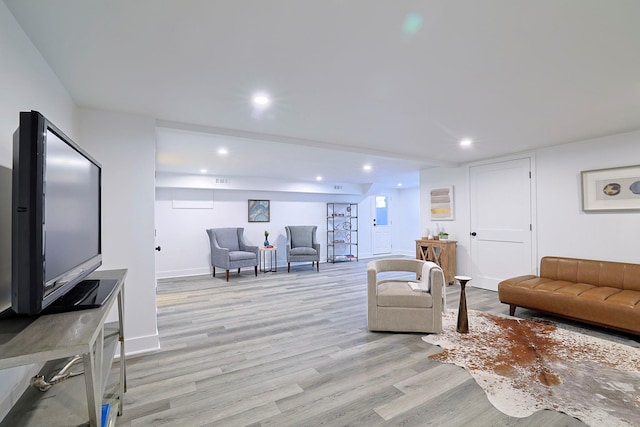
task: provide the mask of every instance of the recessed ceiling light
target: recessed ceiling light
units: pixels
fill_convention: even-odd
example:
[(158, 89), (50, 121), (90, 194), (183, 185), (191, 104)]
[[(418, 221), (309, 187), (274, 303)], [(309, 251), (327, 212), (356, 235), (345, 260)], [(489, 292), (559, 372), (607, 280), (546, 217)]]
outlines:
[(402, 183), (398, 183), (397, 185), (398, 187), (402, 187)]
[(228, 154), (228, 150), (225, 148), (222, 148), (218, 149), (218, 154), (223, 155), (224, 155)]
[(316, 179), (318, 181), (322, 181), (323, 177), (322, 179), (322, 176), (317, 176)]
[(470, 138), (465, 138), (461, 140), (460, 143), (461, 146), (466, 147), (471, 146), (473, 142)]
[(271, 100), (269, 96), (263, 93), (259, 93), (261, 94), (255, 94), (252, 99), (254, 105), (258, 107), (264, 107), (268, 106), (271, 102)]
[(372, 166), (368, 164), (367, 164), (363, 166), (363, 170), (368, 171), (370, 171), (372, 168)]
[(204, 169), (204, 168), (199, 171), (202, 173), (206, 173), (207, 171), (207, 169)]

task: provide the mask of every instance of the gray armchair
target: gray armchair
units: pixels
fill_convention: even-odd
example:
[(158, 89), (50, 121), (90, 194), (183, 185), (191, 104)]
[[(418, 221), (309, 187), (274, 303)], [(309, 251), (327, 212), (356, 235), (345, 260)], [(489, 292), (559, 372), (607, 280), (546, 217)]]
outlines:
[(206, 231), (209, 236), (211, 251), (211, 263), (213, 270), (213, 277), (215, 277), (215, 271), (216, 267), (221, 268), (226, 270), (226, 281), (229, 281), (229, 270), (237, 268), (239, 275), (241, 267), (254, 267), (256, 277), (258, 273), (258, 246), (249, 246), (244, 239), (243, 232), (245, 228), (217, 228), (215, 229), (207, 229)]
[(436, 263), (413, 259), (388, 258), (371, 261), (367, 264), (368, 298), (368, 330), (375, 331), (413, 332), (438, 333), (442, 331), (442, 313), (446, 306), (444, 299), (445, 295), (445, 282), (443, 272)]
[(317, 263), (317, 271), (319, 272), (320, 249), (320, 245), (316, 240), (316, 234), (317, 226), (285, 226), (287, 237), (286, 254), (289, 273), (291, 262), (308, 262)]

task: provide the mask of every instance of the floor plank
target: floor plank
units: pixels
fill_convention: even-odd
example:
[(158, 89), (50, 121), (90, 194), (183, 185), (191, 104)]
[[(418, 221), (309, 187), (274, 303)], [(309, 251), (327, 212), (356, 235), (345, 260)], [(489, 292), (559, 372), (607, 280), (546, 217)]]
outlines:
[[(158, 280), (158, 324), (162, 349), (153, 353), (127, 358), (128, 385), (124, 413), (117, 421), (118, 426), (354, 426), (461, 426), (465, 425), (510, 426), (584, 426), (580, 421), (556, 411), (542, 411), (523, 419), (509, 417), (494, 409), (480, 388), (466, 371), (452, 365), (444, 365), (427, 358), (439, 349), (422, 341), (422, 334), (372, 333), (366, 329), (366, 259), (355, 262), (322, 265), (319, 273), (307, 265), (292, 265), (292, 272), (260, 273), (257, 278), (250, 270), (231, 275), (229, 282), (209, 275)], [(468, 309), (507, 314), (508, 308), (498, 302), (496, 293), (467, 286)], [(639, 345), (627, 336), (594, 327), (589, 332), (598, 337)], [(449, 286), (447, 290), (447, 306), (452, 309), (457, 307), (459, 286)], [(517, 316), (530, 317), (539, 314), (520, 309)]]

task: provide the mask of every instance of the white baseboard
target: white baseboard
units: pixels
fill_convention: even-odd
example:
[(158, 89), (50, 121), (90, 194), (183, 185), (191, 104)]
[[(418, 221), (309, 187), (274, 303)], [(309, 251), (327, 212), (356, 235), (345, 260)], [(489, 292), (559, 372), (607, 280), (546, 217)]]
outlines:
[(160, 349), (159, 334), (141, 337), (129, 339), (125, 339), (125, 351), (127, 356), (136, 355), (156, 351)]
[(159, 279), (171, 278), (180, 277), (194, 276), (198, 275), (211, 274), (212, 272), (210, 267), (204, 268), (196, 268), (190, 269), (176, 270), (160, 271), (156, 272), (156, 278)]

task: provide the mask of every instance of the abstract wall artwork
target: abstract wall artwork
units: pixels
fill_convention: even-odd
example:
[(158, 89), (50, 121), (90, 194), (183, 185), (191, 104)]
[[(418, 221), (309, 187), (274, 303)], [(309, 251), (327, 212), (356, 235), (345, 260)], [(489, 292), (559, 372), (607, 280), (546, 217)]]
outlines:
[(628, 210), (640, 210), (640, 165), (629, 166), (605, 169), (581, 171), (582, 191), (582, 207), (583, 211), (605, 211)]
[(248, 200), (248, 222), (270, 222), (270, 200)]
[(454, 220), (454, 207), (453, 186), (449, 186), (447, 187), (443, 187), (431, 189), (430, 194), (430, 216), (431, 220)]

